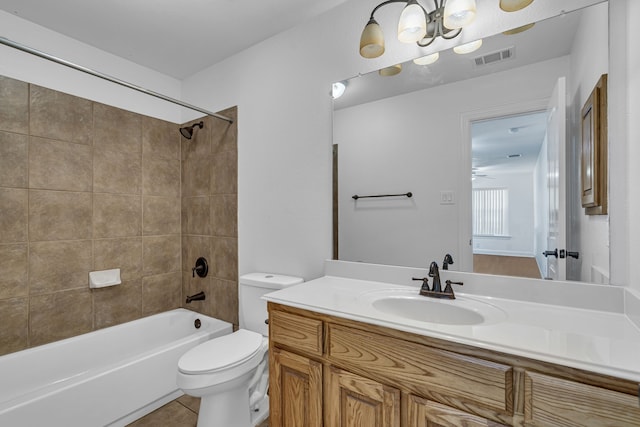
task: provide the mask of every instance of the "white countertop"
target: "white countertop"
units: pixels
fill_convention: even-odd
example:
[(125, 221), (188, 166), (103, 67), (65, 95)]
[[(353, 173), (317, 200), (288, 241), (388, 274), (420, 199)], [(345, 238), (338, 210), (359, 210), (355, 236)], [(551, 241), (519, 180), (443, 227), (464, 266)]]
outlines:
[[(402, 293), (418, 291), (418, 287), (332, 276), (325, 276), (317, 279), (268, 294), (264, 297), (267, 301), (422, 335), (566, 366), (640, 382), (640, 330), (622, 313), (594, 310), (467, 294), (456, 289), (456, 296), (461, 300), (468, 299), (490, 304), (504, 314), (486, 324), (474, 325), (449, 325), (411, 320), (379, 311), (371, 305), (371, 295), (386, 291)], [(456, 304), (457, 300), (445, 302)]]

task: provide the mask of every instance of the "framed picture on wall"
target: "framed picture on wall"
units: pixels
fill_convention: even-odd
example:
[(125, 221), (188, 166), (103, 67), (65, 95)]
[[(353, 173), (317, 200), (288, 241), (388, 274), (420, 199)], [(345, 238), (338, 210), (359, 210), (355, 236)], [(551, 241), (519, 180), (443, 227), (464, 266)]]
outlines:
[(607, 203), (608, 199), (607, 190), (607, 75), (603, 74), (600, 78), (583, 107), (581, 113), (581, 201), (587, 215), (600, 215), (607, 214)]

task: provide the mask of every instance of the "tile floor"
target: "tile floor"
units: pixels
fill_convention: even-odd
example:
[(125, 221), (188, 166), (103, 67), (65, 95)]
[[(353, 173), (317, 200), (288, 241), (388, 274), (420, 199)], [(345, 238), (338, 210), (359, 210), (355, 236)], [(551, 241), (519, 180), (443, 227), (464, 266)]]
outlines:
[[(197, 416), (200, 403), (200, 399), (185, 395), (163, 406), (142, 418), (128, 425), (128, 427), (196, 427), (197, 423)], [(269, 427), (269, 422), (267, 420), (257, 427)]]

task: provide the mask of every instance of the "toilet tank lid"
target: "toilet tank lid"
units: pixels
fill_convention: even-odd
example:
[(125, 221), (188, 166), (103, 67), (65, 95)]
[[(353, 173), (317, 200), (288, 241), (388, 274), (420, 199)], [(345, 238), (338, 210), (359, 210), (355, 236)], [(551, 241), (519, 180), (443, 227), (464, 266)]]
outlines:
[(239, 280), (240, 284), (272, 289), (281, 289), (290, 286), (302, 283), (304, 281), (302, 278), (290, 276), (268, 273), (255, 272), (242, 275)]

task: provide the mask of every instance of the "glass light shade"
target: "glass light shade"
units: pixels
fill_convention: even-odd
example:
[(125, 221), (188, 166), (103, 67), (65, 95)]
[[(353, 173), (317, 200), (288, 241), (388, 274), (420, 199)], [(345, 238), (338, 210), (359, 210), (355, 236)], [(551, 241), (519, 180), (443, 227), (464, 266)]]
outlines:
[(340, 97), (345, 93), (346, 87), (345, 83), (341, 82), (334, 82), (332, 86), (332, 99), (336, 99)]
[(423, 39), (426, 34), (426, 19), (425, 14), (421, 6), (417, 4), (416, 0), (410, 0), (403, 10), (398, 23), (398, 40), (404, 43), (414, 43)]
[(397, 75), (398, 74), (402, 71), (402, 66), (401, 64), (398, 64), (391, 66), (384, 68), (383, 68), (378, 71), (379, 75), (384, 77)]
[(435, 63), (439, 58), (439, 53), (437, 52), (435, 53), (418, 58), (414, 59), (413, 62), (417, 65), (429, 65)]
[(503, 10), (507, 12), (513, 12), (518, 11), (530, 5), (534, 0), (500, 0), (499, 6)]
[(482, 39), (480, 39), (475, 41), (457, 46), (453, 48), (454, 52), (458, 54), (467, 54), (472, 52), (478, 49), (482, 46)]
[(362, 33), (360, 41), (360, 53), (363, 58), (376, 58), (382, 55), (385, 50), (383, 33), (378, 23), (373, 19), (370, 20), (365, 27)]
[(476, 0), (448, 0), (445, 5), (443, 23), (446, 28), (451, 29), (458, 29), (470, 24), (475, 19), (476, 13)]
[(504, 35), (512, 35), (520, 33), (525, 31), (531, 28), (535, 25), (535, 23), (531, 23), (526, 25), (522, 26), (506, 31), (503, 32)]

